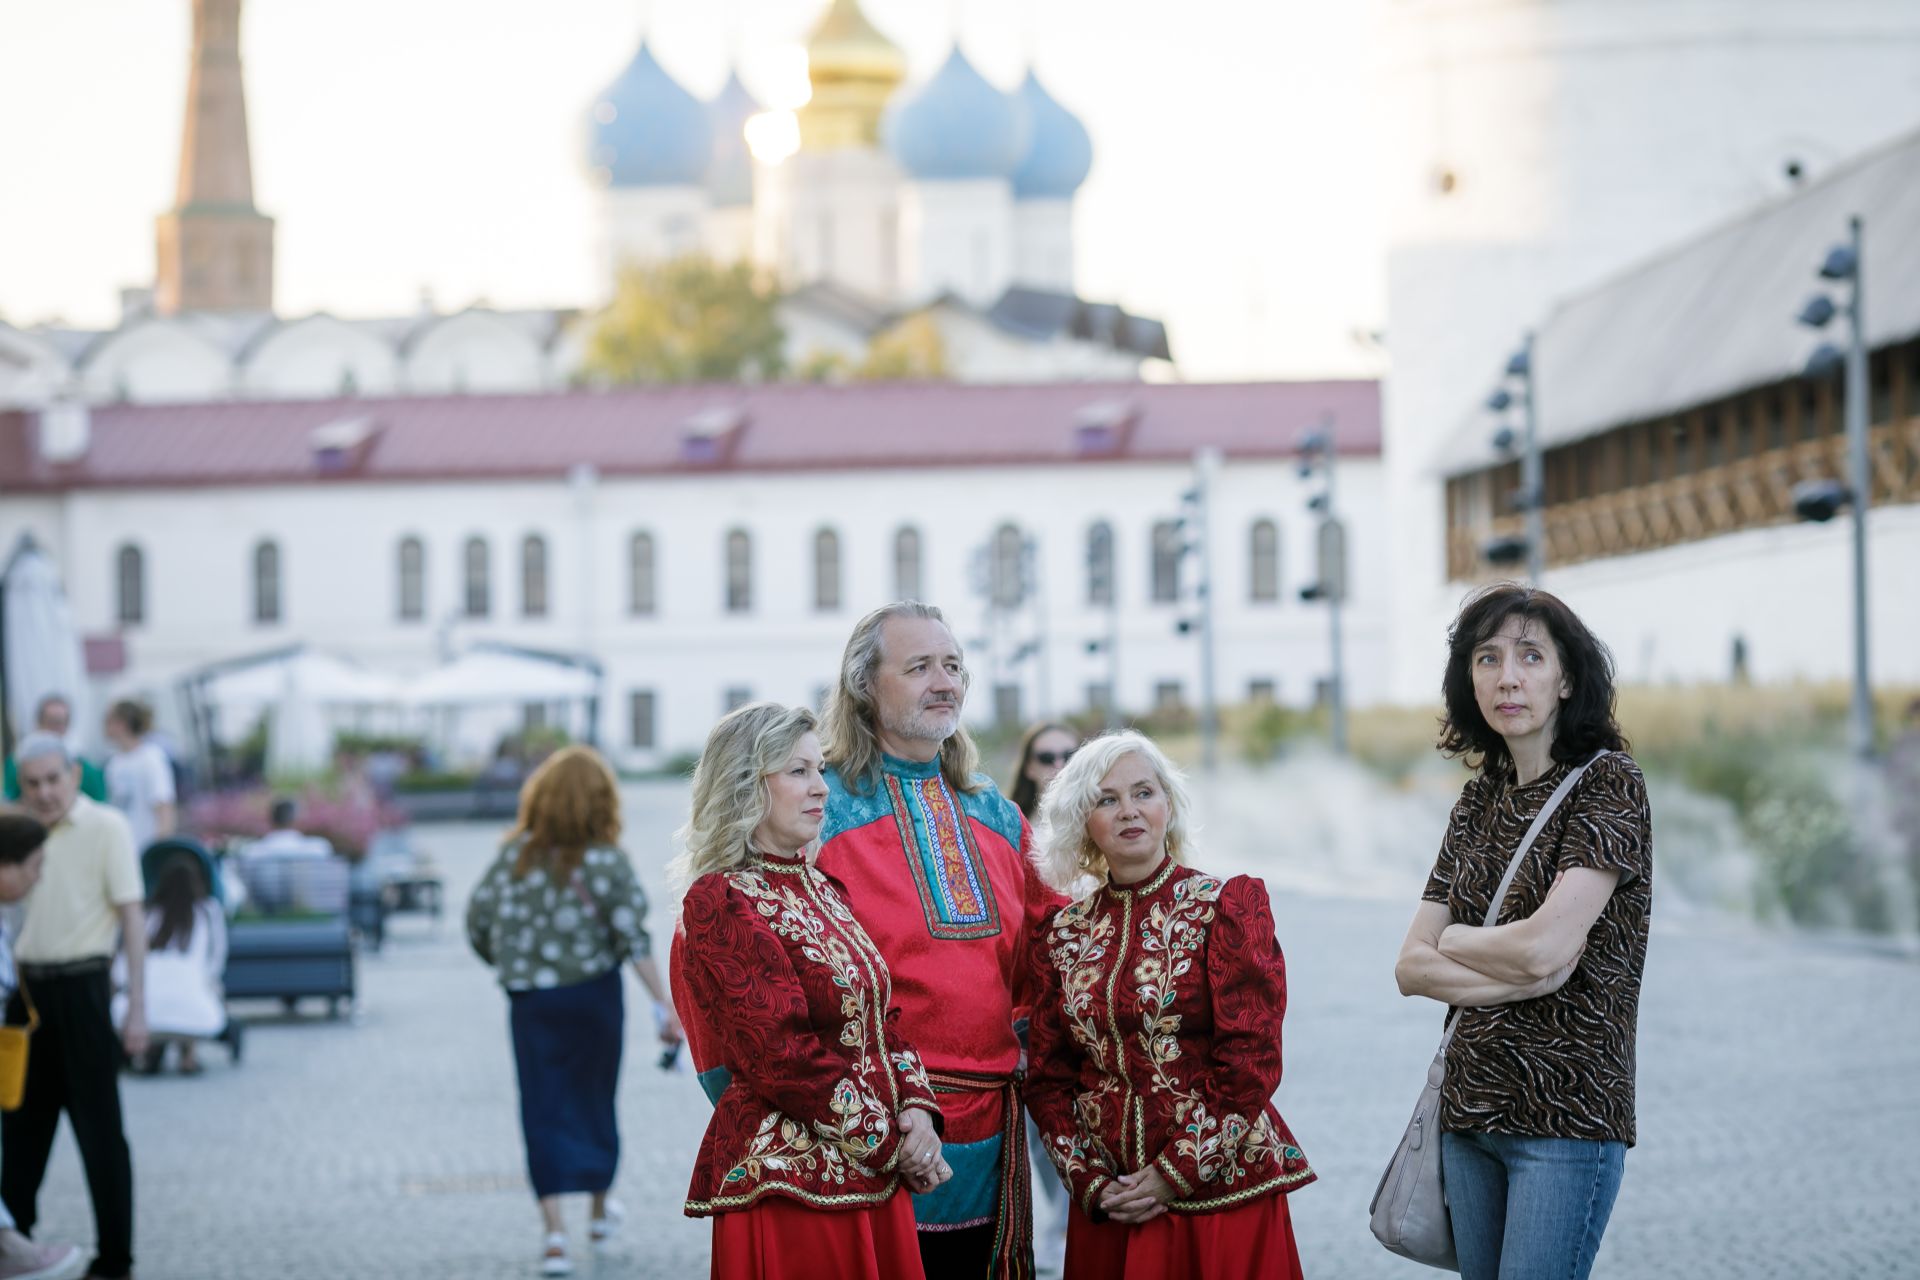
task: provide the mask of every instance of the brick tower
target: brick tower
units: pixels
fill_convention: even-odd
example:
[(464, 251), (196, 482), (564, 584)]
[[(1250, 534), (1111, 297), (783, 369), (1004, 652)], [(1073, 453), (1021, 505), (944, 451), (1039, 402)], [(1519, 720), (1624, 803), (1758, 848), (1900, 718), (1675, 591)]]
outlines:
[(239, 35), (241, 0), (193, 0), (193, 43), (175, 208), (158, 219), (155, 307), (162, 315), (190, 311), (272, 311), (273, 221), (254, 207)]

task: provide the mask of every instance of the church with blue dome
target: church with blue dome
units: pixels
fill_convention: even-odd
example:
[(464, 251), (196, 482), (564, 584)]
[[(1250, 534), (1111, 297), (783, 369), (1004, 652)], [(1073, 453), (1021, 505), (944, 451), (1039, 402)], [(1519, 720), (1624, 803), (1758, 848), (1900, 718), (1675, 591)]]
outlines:
[[(714, 99), (704, 102), (676, 81), (643, 41), (632, 61), (591, 105), (586, 162), (601, 190), (599, 235), (608, 288), (623, 263), (649, 264), (696, 252), (723, 262), (749, 261), (770, 273), (802, 308), (813, 298), (829, 331), (855, 315), (888, 319), (930, 307), (977, 325), (984, 339), (1020, 347), (1089, 345), (1088, 333), (1105, 328), (1077, 376), (1133, 375), (1142, 359), (1166, 355), (1164, 329), (1135, 317), (1104, 327), (1092, 318), (1105, 313), (1074, 294), (1073, 207), (1095, 159), (1088, 129), (1031, 71), (1012, 92), (990, 83), (957, 45), (924, 83), (907, 84), (905, 55), (868, 18), (856, 0), (833, 0), (806, 42), (811, 98), (794, 113), (763, 111), (736, 73)], [(1054, 377), (1058, 351), (1041, 361), (1023, 353), (1010, 367)], [(852, 335), (823, 334), (825, 348), (856, 346)], [(756, 127), (775, 142), (750, 148)]]

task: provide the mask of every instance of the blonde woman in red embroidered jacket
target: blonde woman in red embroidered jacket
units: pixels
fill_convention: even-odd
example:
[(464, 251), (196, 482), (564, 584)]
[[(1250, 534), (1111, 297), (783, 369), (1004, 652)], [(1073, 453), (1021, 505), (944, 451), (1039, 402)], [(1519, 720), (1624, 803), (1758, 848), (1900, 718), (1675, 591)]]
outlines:
[(887, 966), (832, 880), (812, 865), (828, 790), (813, 713), (762, 702), (733, 712), (713, 730), (696, 773), (685, 852), (674, 870), (687, 887), (671, 964), (676, 1003), (715, 1109), (696, 1161), (684, 1212), (715, 1218), (711, 1275), (728, 1280), (916, 1280), (922, 1273), (910, 1198), (900, 1189), (929, 1190), (951, 1174), (940, 1154), (941, 1113), (917, 1051), (901, 1036)]
[(1075, 1202), (1066, 1255), (1066, 1280), (1146, 1280), (1150, 1277), (1203, 1276), (1210, 1280), (1298, 1280), (1301, 1274), (1285, 1196), (1315, 1177), (1270, 1099), (1279, 1084), (1286, 977), (1264, 884), (1247, 876), (1222, 879), (1188, 867), (1191, 805), (1182, 778), (1155, 744), (1135, 732), (1105, 735), (1080, 748), (1046, 793), (1039, 839), (1043, 870), (1056, 886), (1085, 895), (1055, 913), (1034, 935), (1033, 960), (1042, 991), (1032, 1014), (1027, 1105)]

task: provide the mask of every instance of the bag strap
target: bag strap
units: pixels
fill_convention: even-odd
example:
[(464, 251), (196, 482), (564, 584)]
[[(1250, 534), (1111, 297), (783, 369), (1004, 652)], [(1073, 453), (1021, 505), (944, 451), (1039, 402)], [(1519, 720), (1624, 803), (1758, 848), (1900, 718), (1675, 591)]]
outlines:
[(40, 1020), (25, 979), (18, 972), (18, 967), (16, 962), (16, 976), (17, 987), (28, 1010), (29, 1018), (23, 1029), (30, 1035), (39, 1027)]
[[(1589, 768), (1610, 752), (1604, 748), (1573, 770), (1558, 784), (1529, 826), (1510, 861), (1500, 882), (1491, 899), (1484, 925), (1489, 928), (1496, 924), (1505, 897), (1524, 859), (1559, 806)], [(1443, 1054), (1450, 1042), (1464, 1009), (1456, 1006), (1448, 1020), (1441, 1044)]]

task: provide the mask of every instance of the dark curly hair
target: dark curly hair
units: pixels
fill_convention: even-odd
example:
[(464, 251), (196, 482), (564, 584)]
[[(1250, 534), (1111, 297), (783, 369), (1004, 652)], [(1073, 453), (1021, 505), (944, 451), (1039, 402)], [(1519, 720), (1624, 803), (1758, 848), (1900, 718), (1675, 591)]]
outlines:
[(1586, 759), (1601, 750), (1626, 751), (1629, 745), (1615, 718), (1614, 662), (1610, 651), (1562, 600), (1550, 593), (1513, 582), (1500, 582), (1477, 591), (1466, 600), (1449, 631), (1449, 653), (1442, 688), (1445, 711), (1437, 748), (1483, 772), (1503, 770), (1512, 763), (1505, 741), (1485, 720), (1475, 696), (1471, 664), (1475, 648), (1496, 634), (1510, 617), (1518, 616), (1543, 625), (1554, 643), (1570, 693), (1561, 706), (1554, 724), (1551, 757), (1557, 764)]

